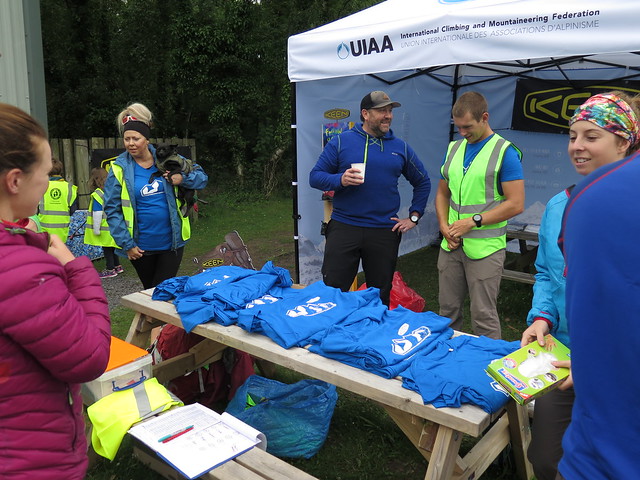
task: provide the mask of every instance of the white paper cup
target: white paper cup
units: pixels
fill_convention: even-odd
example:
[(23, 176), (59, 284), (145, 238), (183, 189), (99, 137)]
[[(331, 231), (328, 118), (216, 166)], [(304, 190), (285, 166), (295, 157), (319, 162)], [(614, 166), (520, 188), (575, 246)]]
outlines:
[(351, 168), (359, 170), (363, 180), (364, 182), (366, 165), (365, 163), (352, 163), (351, 166)]

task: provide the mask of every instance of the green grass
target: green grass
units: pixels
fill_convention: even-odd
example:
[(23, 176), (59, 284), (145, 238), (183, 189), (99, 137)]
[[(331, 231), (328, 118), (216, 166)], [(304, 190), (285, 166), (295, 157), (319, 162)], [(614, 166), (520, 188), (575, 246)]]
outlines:
[[(426, 469), (426, 461), (379, 405), (364, 398), (339, 389), (339, 397), (326, 443), (318, 454), (310, 459), (289, 460), (297, 467), (323, 480), (423, 479)], [(196, 268), (190, 258), (206, 252), (222, 242), (225, 234), (232, 230), (237, 230), (247, 245), (255, 267), (259, 268), (268, 260), (294, 272), (294, 252), (291, 198), (273, 198), (268, 200), (252, 201), (239, 194), (211, 194), (202, 196), (208, 203), (201, 206), (199, 221), (194, 225), (192, 239), (187, 247), (179, 275), (191, 275)], [(438, 311), (437, 248), (427, 247), (399, 258), (398, 268), (408, 285), (425, 298), (427, 310)], [(501, 288), (499, 303), (504, 339), (519, 340), (531, 302), (532, 290), (530, 286), (505, 280)], [(152, 480), (161, 478), (132, 458), (130, 440), (126, 437), (114, 462), (102, 459), (88, 473), (87, 480)], [(514, 478), (515, 472), (506, 453), (487, 470), (482, 478), (488, 480), (505, 480)], [(133, 317), (133, 311), (119, 306), (112, 313), (112, 328), (114, 335), (124, 338)], [(291, 384), (303, 377), (298, 374), (279, 367), (275, 379)], [(467, 436), (463, 442), (462, 452), (468, 451), (476, 440)], [(133, 269), (129, 268), (126, 273), (134, 275)]]

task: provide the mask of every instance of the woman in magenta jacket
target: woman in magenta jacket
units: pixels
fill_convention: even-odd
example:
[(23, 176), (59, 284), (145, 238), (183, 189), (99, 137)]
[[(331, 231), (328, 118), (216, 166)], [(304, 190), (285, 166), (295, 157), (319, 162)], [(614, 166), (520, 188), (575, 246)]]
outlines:
[(104, 372), (109, 358), (110, 326), (107, 302), (97, 273), (87, 256), (75, 258), (59, 237), (45, 233), (36, 233), (24, 228), (26, 222), (18, 221), (33, 215), (48, 184), (48, 173), (52, 164), (50, 147), (44, 130), (34, 119), (16, 107), (0, 103), (0, 458), (0, 478), (5, 480), (84, 479), (88, 463), (79, 383), (94, 380)]

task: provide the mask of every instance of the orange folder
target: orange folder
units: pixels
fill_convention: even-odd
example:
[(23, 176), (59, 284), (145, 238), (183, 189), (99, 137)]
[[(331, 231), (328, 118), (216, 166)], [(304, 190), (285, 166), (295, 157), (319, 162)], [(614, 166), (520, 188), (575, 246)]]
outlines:
[(148, 354), (146, 350), (126, 342), (116, 337), (112, 336), (111, 339), (109, 360), (106, 371), (109, 371), (134, 361)]

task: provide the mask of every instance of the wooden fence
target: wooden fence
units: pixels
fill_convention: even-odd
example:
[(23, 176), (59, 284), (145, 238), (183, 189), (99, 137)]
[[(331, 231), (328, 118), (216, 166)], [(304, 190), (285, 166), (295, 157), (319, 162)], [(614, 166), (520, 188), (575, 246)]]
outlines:
[[(102, 149), (120, 149), (124, 150), (121, 138), (110, 138), (94, 137), (89, 139), (50, 139), (53, 156), (61, 161), (64, 166), (64, 176), (67, 181), (76, 185), (78, 189), (79, 209), (88, 209), (91, 191), (88, 184), (91, 167), (92, 151)], [(196, 162), (196, 147), (194, 139), (181, 139), (175, 137), (171, 138), (164, 138), (150, 139), (150, 143), (159, 143), (163, 142), (190, 147), (192, 160)]]

